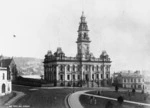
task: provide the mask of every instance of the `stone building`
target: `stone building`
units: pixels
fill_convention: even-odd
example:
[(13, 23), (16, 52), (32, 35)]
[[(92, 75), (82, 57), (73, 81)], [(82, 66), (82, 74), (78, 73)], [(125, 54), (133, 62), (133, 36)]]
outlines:
[(0, 67), (7, 68), (8, 75), (10, 75), (10, 77), (12, 81), (12, 82), (16, 80), (17, 78), (18, 72), (16, 64), (13, 58), (7, 58), (9, 57), (6, 58), (1, 55), (0, 58)]
[(0, 67), (0, 96), (1, 96), (11, 93), (12, 89), (12, 84), (11, 80), (10, 75), (7, 71), (7, 68)]
[(128, 71), (126, 72), (118, 72), (113, 74), (113, 82), (115, 86), (117, 84), (124, 88), (131, 88), (140, 89), (144, 89), (145, 88), (144, 85), (144, 79), (143, 75), (141, 75), (139, 71), (132, 72)]
[(68, 85), (68, 86), (72, 85), (85, 86), (83, 85), (92, 86), (96, 86), (105, 85), (109, 84), (110, 72), (111, 61), (108, 54), (104, 50), (98, 58), (95, 58), (91, 52), (90, 51), (90, 45), (91, 41), (88, 34), (89, 31), (87, 23), (85, 19), (86, 19), (83, 12), (81, 16), (80, 20), (81, 19), (78, 30), (78, 37), (76, 42), (77, 44), (77, 53), (75, 57), (67, 57), (63, 51), (62, 51), (61, 47), (57, 48), (57, 50), (54, 54), (50, 51), (49, 50), (45, 56), (44, 63), (44, 79), (48, 82), (46, 83), (50, 83), (54, 84), (54, 86), (60, 86)]

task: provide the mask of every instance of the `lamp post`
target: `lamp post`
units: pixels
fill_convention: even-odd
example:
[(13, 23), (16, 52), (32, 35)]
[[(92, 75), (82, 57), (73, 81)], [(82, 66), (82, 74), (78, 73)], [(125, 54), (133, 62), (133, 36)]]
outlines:
[(104, 71), (104, 67), (105, 65), (104, 64), (106, 56), (105, 57), (104, 52), (101, 56), (102, 62), (103, 64), (102, 65), (103, 69), (102, 67), (103, 77), (103, 87), (104, 85), (104, 79), (105, 81), (104, 76), (105, 72)]

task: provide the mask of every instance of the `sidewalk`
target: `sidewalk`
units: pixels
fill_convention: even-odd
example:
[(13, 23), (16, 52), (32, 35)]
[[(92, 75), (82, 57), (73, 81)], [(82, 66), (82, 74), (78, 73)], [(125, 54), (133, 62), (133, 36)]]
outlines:
[(70, 95), (68, 99), (68, 103), (71, 108), (83, 108), (83, 107), (80, 102), (79, 99), (80, 95), (83, 94), (85, 94), (83, 93), (87, 91), (79, 91), (77, 92), (76, 92)]
[[(86, 90), (84, 91), (79, 91), (74, 93), (70, 95), (68, 99), (68, 103), (71, 108), (83, 108), (83, 107), (80, 102), (79, 99), (80, 95), (83, 94), (89, 96), (93, 96), (98, 98), (102, 98), (107, 99), (114, 100), (118, 101), (117, 100), (116, 98), (111, 98), (103, 96), (96, 95), (90, 94), (88, 94), (84, 93), (92, 90)], [(150, 104), (137, 102), (126, 100), (124, 100), (124, 102), (129, 103), (140, 105), (150, 106)]]
[(14, 91), (12, 91), (16, 93), (16, 96), (14, 97), (6, 103), (4, 104), (8, 106), (13, 104), (18, 100), (25, 95), (23, 92)]

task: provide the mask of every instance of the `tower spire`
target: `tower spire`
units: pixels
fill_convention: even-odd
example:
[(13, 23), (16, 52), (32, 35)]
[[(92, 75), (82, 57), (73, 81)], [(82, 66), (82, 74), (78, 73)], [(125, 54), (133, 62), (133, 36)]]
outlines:
[(77, 57), (83, 57), (87, 58), (89, 55), (89, 50), (90, 42), (91, 42), (88, 35), (89, 30), (88, 29), (87, 22), (85, 20), (86, 18), (83, 11), (82, 10), (82, 14), (80, 18), (81, 19), (78, 30), (78, 34), (77, 45)]

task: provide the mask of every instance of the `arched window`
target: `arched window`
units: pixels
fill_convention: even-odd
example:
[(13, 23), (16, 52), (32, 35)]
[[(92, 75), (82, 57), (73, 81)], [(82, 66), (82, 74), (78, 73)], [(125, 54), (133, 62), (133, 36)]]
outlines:
[(75, 75), (73, 75), (73, 80), (75, 80)]
[(92, 74), (92, 78), (94, 81), (94, 74)]
[(86, 65), (86, 72), (88, 69), (88, 65)]
[(60, 66), (60, 71), (63, 71), (63, 65)]
[(68, 71), (70, 71), (70, 65), (68, 65), (67, 68)]
[(73, 64), (72, 70), (75, 71), (75, 66)]
[(60, 80), (63, 80), (63, 75), (60, 75)]
[(2, 84), (2, 93), (5, 93), (5, 84)]
[(97, 67), (97, 72), (99, 70), (99, 66), (97, 65), (96, 69)]

